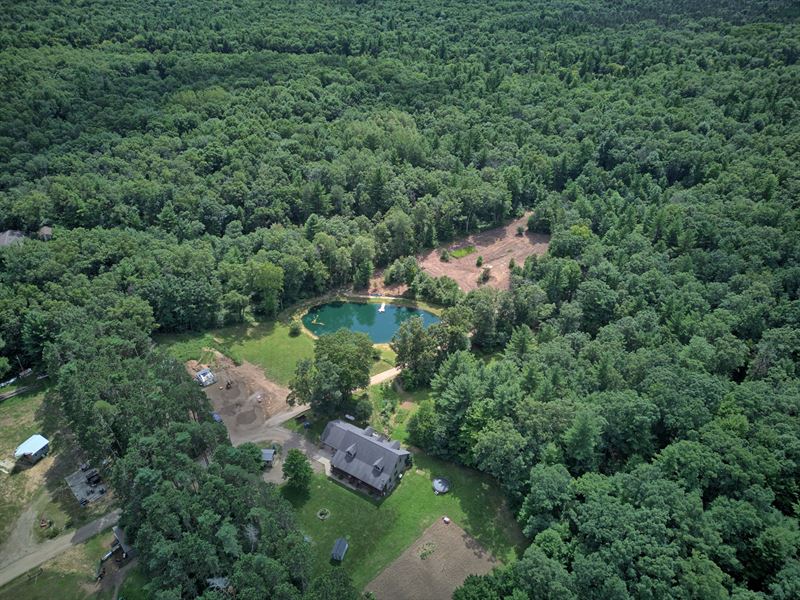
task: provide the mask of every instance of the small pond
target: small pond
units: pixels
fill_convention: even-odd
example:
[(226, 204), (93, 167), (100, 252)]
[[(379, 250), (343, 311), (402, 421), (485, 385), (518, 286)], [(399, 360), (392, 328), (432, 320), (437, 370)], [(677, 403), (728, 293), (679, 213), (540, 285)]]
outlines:
[(333, 302), (315, 307), (308, 311), (302, 318), (305, 327), (317, 336), (329, 334), (343, 328), (353, 331), (366, 333), (374, 343), (389, 343), (402, 322), (410, 318), (418, 316), (422, 318), (425, 327), (438, 322), (440, 318), (427, 311), (390, 304), (349, 302)]

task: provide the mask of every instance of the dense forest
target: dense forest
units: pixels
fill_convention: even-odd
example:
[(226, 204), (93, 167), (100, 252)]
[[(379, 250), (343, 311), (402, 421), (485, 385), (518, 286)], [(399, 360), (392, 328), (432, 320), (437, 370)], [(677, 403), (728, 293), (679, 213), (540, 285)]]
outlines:
[[(156, 599), (223, 598), (208, 581), (224, 575), (237, 586), (237, 598), (342, 599), (358, 597), (339, 569), (314, 580), (290, 506), (258, 477), (254, 447), (231, 448), (202, 395), (177, 364), (151, 343), (151, 333), (195, 330), (276, 314), (281, 308), (332, 289), (364, 287), (379, 266), (416, 296), (447, 306), (441, 324), (425, 330), (412, 319), (394, 339), (406, 386), (431, 386), (432, 396), (409, 425), (417, 446), (495, 476), (532, 544), (519, 561), (466, 581), (456, 599), (800, 598), (800, 155), (800, 5), (790, 1), (583, 0), (242, 2), (139, 0), (121, 3), (28, 1), (3, 4), (0, 25), (0, 230), (20, 229), (29, 239), (0, 249), (0, 377), (22, 365), (42, 365), (54, 382), (48, 401), (91, 458), (114, 457), (114, 481)], [(530, 211), (529, 230), (553, 234), (547, 255), (513, 266), (511, 289), (460, 292), (451, 280), (430, 278), (408, 256)], [(53, 226), (52, 240), (36, 239), (41, 226)]]

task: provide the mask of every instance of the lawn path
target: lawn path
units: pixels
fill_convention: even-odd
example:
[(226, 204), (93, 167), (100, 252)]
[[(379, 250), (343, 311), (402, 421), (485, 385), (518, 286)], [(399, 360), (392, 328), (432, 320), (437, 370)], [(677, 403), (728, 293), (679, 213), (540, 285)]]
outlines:
[(394, 378), (400, 374), (401, 370), (399, 367), (395, 367), (377, 374), (370, 378), (370, 386), (379, 384)]

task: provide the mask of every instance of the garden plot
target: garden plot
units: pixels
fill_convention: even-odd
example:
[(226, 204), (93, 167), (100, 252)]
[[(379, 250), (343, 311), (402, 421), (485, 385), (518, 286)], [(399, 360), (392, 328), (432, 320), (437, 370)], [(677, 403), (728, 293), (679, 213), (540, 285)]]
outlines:
[(473, 538), (452, 521), (447, 525), (440, 519), (425, 531), (412, 545), (373, 580), (367, 585), (366, 590), (372, 592), (378, 600), (416, 600), (423, 597), (429, 600), (448, 600), (469, 574), (485, 574), (501, 564)]

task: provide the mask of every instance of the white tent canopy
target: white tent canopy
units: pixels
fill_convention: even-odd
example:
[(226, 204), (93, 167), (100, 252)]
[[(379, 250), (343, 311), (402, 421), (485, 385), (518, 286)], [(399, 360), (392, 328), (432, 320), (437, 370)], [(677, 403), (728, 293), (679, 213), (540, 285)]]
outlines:
[(50, 443), (46, 438), (39, 434), (34, 434), (19, 446), (15, 451), (15, 459), (19, 459), (28, 455), (33, 455), (40, 451)]

